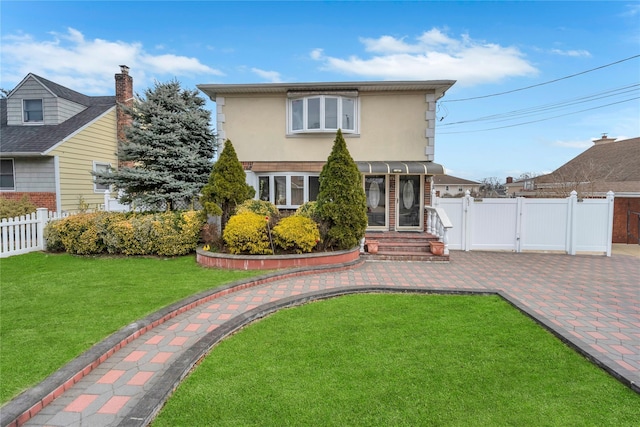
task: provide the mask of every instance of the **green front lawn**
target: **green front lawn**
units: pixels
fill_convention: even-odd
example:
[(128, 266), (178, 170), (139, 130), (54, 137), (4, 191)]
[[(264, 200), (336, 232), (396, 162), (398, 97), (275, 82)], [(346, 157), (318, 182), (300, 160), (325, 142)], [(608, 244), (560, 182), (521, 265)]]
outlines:
[(371, 294), (346, 296), (281, 311), (248, 327), (221, 343), (181, 385), (155, 421), (153, 426), (354, 426), (637, 426), (640, 412), (640, 396), (583, 358), (499, 297)]
[(0, 402), (4, 403), (26, 388), (32, 386), (107, 336), (130, 323), (174, 302), (204, 290), (261, 273), (206, 269), (197, 265), (193, 256), (166, 259), (129, 257), (125, 258), (79, 257), (63, 254), (32, 253), (0, 260)]

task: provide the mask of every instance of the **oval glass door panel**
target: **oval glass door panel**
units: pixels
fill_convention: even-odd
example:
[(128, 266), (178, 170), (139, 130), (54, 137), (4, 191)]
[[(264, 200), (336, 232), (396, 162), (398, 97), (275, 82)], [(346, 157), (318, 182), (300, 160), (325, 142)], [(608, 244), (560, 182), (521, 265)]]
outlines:
[(417, 228), (421, 225), (420, 194), (421, 188), (419, 175), (400, 175), (398, 188), (400, 193), (398, 199), (398, 226), (405, 228)]
[(367, 206), (368, 228), (374, 228), (378, 227), (382, 228), (387, 226), (386, 203), (386, 176), (382, 175), (369, 175), (365, 177), (365, 185)]

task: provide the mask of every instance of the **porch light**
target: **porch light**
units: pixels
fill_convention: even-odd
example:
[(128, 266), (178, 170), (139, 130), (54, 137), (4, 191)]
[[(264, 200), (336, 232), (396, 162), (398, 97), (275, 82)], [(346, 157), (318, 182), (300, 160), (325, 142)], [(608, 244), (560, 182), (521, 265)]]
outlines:
[(400, 169), (393, 169), (392, 172), (395, 173), (400, 173), (403, 171)]

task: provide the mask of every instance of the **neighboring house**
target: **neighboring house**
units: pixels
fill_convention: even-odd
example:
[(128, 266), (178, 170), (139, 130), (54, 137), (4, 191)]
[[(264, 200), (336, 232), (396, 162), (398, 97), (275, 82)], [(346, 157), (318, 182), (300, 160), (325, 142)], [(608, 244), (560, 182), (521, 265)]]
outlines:
[(436, 175), (434, 178), (434, 187), (437, 197), (463, 197), (468, 190), (473, 195), (477, 193), (481, 184), (482, 183), (449, 175)]
[(331, 151), (337, 130), (341, 129), (350, 153), (363, 176), (363, 184), (367, 197), (369, 230), (412, 231), (425, 231), (424, 206), (430, 204), (432, 176), (444, 173), (443, 167), (434, 162), (435, 104), (455, 82), (450, 80), (434, 81), (243, 84), (204, 84), (197, 87), (217, 103), (217, 135), (222, 140), (230, 139), (247, 174), (247, 180), (256, 190), (256, 197), (273, 202), (281, 209), (294, 209), (306, 202), (315, 200), (319, 190), (319, 174)]
[(91, 171), (102, 171), (111, 167), (117, 168), (117, 153), (118, 137), (122, 138), (122, 126), (126, 121), (126, 117), (117, 104), (132, 102), (133, 96), (132, 78), (128, 74), (128, 67), (121, 65), (121, 73), (115, 75), (116, 96), (88, 96), (77, 92), (34, 74), (29, 74), (1, 101), (0, 154), (0, 198), (19, 199), (25, 195), (38, 207), (44, 207), (56, 211), (76, 211), (85, 207), (94, 208), (103, 204), (106, 187), (95, 183)]
[(507, 177), (504, 186), (506, 190), (506, 195), (510, 197), (516, 197), (522, 195), (521, 192), (531, 191), (535, 189), (535, 177), (530, 177), (514, 181), (513, 177)]
[(594, 145), (550, 174), (539, 176), (534, 179), (535, 189), (527, 191), (521, 191), (516, 195), (540, 197), (566, 197), (575, 190), (580, 198), (605, 197), (608, 191), (615, 192), (613, 243), (640, 243), (639, 229), (640, 221), (640, 137), (617, 141), (604, 135), (600, 139), (594, 140)]

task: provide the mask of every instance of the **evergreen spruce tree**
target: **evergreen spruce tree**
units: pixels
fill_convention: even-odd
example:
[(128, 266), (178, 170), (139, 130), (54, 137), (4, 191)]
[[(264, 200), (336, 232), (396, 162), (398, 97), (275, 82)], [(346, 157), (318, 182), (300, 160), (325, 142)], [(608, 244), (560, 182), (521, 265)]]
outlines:
[(215, 139), (210, 127), (211, 112), (204, 108), (205, 102), (195, 90), (182, 90), (179, 82), (174, 80), (167, 83), (156, 83), (154, 88), (146, 90), (144, 96), (130, 108), (124, 108), (132, 118), (132, 124), (125, 129), (126, 141), (121, 141), (119, 147), (120, 169), (107, 173), (95, 173), (96, 181), (102, 184), (113, 185), (115, 189), (125, 191), (121, 201), (125, 203), (137, 203), (157, 209), (184, 209), (190, 206), (206, 182), (211, 168)]
[(328, 226), (325, 245), (337, 249), (350, 249), (358, 245), (365, 233), (367, 225), (366, 202), (366, 195), (363, 188), (361, 175), (347, 148), (346, 143), (340, 130), (338, 130), (331, 153), (319, 176), (320, 187), (317, 202), (317, 212), (319, 216)]
[(218, 159), (212, 168), (208, 183), (202, 190), (201, 202), (208, 214), (221, 216), (221, 232), (237, 206), (246, 200), (252, 198), (255, 194), (255, 189), (246, 183), (246, 175), (242, 166), (238, 159), (234, 148), (230, 140), (227, 139), (223, 149)]

